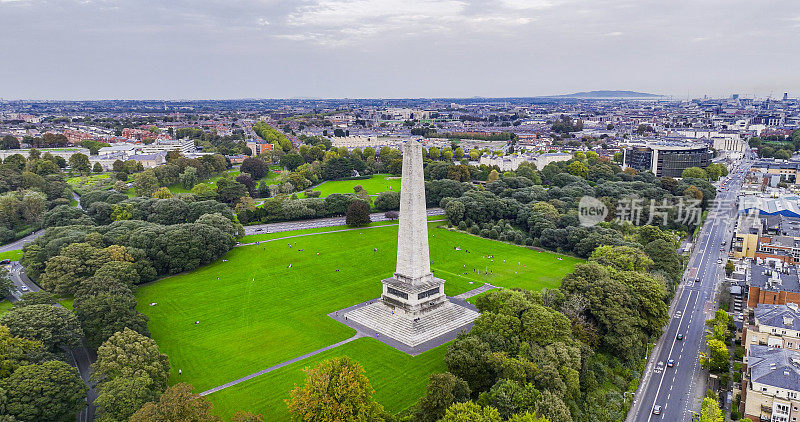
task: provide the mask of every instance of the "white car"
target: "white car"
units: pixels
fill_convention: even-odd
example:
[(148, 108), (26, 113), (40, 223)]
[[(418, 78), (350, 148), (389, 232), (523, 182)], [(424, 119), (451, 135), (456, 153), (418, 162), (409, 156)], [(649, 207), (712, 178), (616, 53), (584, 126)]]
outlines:
[(28, 292), (29, 290), (29, 289), (26, 285), (22, 285), (20, 289), (21, 292)]

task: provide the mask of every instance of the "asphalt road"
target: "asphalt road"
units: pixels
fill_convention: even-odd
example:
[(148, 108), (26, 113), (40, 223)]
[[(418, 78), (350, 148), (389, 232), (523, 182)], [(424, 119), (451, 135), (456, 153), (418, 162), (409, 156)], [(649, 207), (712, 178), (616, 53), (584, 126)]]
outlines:
[[(330, 217), (326, 218), (277, 223), (271, 223), (247, 226), (245, 228), (245, 235), (249, 235), (267, 233), (271, 233), (295, 230), (336, 226), (345, 225), (345, 217)], [(371, 213), (370, 216), (373, 222), (388, 220), (383, 212), (378, 213)], [(428, 216), (440, 215), (444, 215), (444, 210), (440, 208), (430, 208), (426, 211)]]
[(21, 249), (26, 245), (34, 241), (38, 237), (43, 234), (44, 230), (39, 230), (25, 237), (11, 243), (3, 245), (0, 245), (0, 252), (5, 252), (13, 250), (17, 250)]
[[(97, 396), (96, 392), (89, 380), (91, 364), (96, 357), (92, 356), (82, 344), (66, 352), (73, 359), (73, 366), (77, 367), (81, 377), (89, 388), (87, 395), (88, 404), (76, 417), (76, 422), (88, 422), (94, 420), (95, 407), (92, 403)], [(12, 263), (6, 266), (9, 272), (10, 277), (17, 290), (11, 293), (11, 301), (18, 301), (23, 294), (41, 290), (41, 288), (28, 277), (23, 268), (17, 261), (12, 261)]]
[[(627, 418), (626, 422), (675, 421), (691, 421), (694, 412), (699, 413), (702, 398), (705, 393), (707, 372), (700, 367), (699, 356), (705, 349), (705, 321), (712, 318), (716, 308), (715, 293), (724, 278), (724, 264), (727, 259), (737, 209), (734, 204), (744, 177), (734, 170), (728, 178), (724, 189), (717, 193), (717, 199), (704, 224), (695, 245), (682, 281), (677, 291), (669, 310), (670, 319), (664, 333), (652, 350), (642, 380)], [(652, 411), (656, 405), (661, 406), (661, 415), (655, 415)], [(743, 162), (736, 169), (749, 169), (749, 164)], [(668, 360), (674, 360), (674, 367), (668, 367)], [(678, 334), (683, 334), (683, 340), (677, 340)]]

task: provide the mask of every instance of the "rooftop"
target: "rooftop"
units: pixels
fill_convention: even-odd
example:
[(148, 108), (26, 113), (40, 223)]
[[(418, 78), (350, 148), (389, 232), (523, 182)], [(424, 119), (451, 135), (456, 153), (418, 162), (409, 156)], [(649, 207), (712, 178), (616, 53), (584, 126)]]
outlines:
[(754, 316), (756, 325), (765, 325), (771, 327), (779, 327), (796, 331), (800, 331), (800, 312), (795, 304), (788, 305), (758, 304), (754, 310)]
[(749, 285), (752, 287), (757, 287), (764, 290), (775, 291), (781, 291), (800, 292), (800, 279), (799, 281), (796, 267), (792, 266), (782, 266), (774, 261), (769, 261), (776, 265), (764, 265), (753, 262), (749, 273)]
[(796, 391), (800, 391), (800, 353), (785, 349), (775, 348), (767, 346), (751, 345), (750, 352), (748, 359), (748, 365), (751, 381), (765, 385), (771, 386), (782, 389)]

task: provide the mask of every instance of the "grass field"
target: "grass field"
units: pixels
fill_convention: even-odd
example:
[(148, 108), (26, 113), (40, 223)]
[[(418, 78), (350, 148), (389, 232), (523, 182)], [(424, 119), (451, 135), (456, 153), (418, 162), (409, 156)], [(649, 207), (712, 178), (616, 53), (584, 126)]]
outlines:
[[(331, 194), (336, 193), (354, 193), (353, 186), (360, 185), (371, 195), (376, 195), (382, 192), (391, 191), (400, 192), (400, 177), (384, 174), (372, 175), (369, 179), (327, 181), (313, 188), (312, 190), (321, 192), (320, 197), (326, 197)], [(298, 197), (304, 197), (303, 193), (298, 193)]]
[[(290, 236), (324, 233), (333, 231), (346, 230), (352, 230), (351, 226), (343, 225), (334, 226), (314, 228), (280, 232), (268, 233), (262, 233), (243, 236), (241, 243), (248, 243), (285, 237)], [(377, 227), (389, 225), (398, 225), (398, 220), (390, 220), (388, 221), (379, 221), (373, 222), (363, 227)], [(427, 221), (440, 221), (445, 220), (446, 217), (442, 215), (427, 216)]]
[(79, 186), (90, 186), (95, 184), (99, 181), (107, 179), (113, 174), (111, 173), (101, 173), (99, 174), (93, 174), (85, 176), (77, 176), (71, 177), (66, 179), (66, 182), (72, 185)]
[(13, 250), (4, 252), (0, 252), (0, 260), (9, 259), (13, 261), (19, 261), (22, 257), (22, 250), (20, 249), (18, 250)]
[[(138, 292), (139, 310), (150, 318), (149, 329), (163, 352), (169, 355), (172, 369), (171, 382), (189, 382), (202, 391), (347, 338), (354, 334), (353, 330), (328, 318), (327, 313), (380, 296), (380, 280), (392, 274), (396, 257), (397, 225), (369, 229), (314, 235), (235, 248), (221, 260), (187, 274), (178, 275), (141, 287)], [(562, 277), (571, 271), (578, 259), (524, 248), (434, 227), (440, 223), (430, 223), (429, 228), (432, 268), (437, 276), (446, 280), (445, 291), (452, 296), (489, 282), (497, 286), (535, 289), (558, 286)], [(267, 411), (266, 403), (277, 400), (288, 391), (285, 384), (272, 383), (251, 380), (231, 390), (218, 393), (220, 410), (225, 412), (237, 409)], [(421, 392), (412, 382), (392, 371), (371, 376), (373, 384), (385, 386), (383, 405), (398, 410), (410, 404)], [(384, 362), (400, 363), (393, 349), (378, 343), (367, 352), (355, 342), (330, 353), (353, 349), (351, 357), (378, 367)], [(251, 388), (267, 389), (256, 394), (242, 393), (226, 404), (226, 398)], [(268, 375), (294, 381), (297, 375), (275, 373)], [(423, 387), (427, 365), (416, 376)], [(407, 397), (392, 393), (409, 387)]]
[(215, 411), (227, 419), (246, 404), (248, 411), (263, 414), (266, 421), (289, 420), (285, 402), (295, 384), (301, 385), (306, 377), (303, 368), (310, 367), (322, 360), (339, 356), (349, 356), (356, 360), (363, 366), (375, 392), (374, 398), (385, 407), (388, 412), (396, 413), (413, 405), (420, 396), (424, 395), (429, 374), (447, 371), (443, 361), (446, 345), (436, 348), (414, 357), (390, 348), (372, 338), (363, 338), (322, 353), (307, 360), (296, 363), (207, 396), (213, 402)]

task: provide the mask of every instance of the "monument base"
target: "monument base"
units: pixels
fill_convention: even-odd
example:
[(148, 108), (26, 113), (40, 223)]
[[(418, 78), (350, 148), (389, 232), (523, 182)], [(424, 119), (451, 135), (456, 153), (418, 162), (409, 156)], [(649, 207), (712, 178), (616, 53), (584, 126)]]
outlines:
[(448, 299), (444, 293), (444, 286), (445, 280), (433, 277), (432, 275), (411, 282), (398, 274), (396, 274), (392, 277), (382, 280), (383, 287), (381, 299), (385, 305), (391, 308), (396, 313), (402, 313), (412, 317), (418, 317), (429, 312), (445, 303)]
[(480, 315), (475, 309), (471, 309), (467, 303), (462, 304), (454, 303), (445, 297), (437, 306), (424, 312), (420, 317), (405, 312), (401, 312), (379, 300), (369, 302), (331, 314), (336, 319), (364, 334), (375, 338), (400, 350), (413, 355), (423, 352), (453, 339), (462, 331), (471, 329), (473, 321)]

